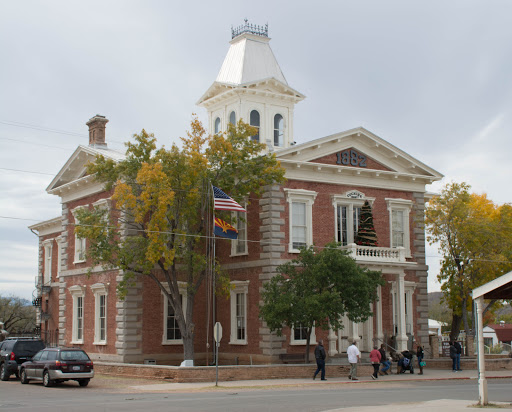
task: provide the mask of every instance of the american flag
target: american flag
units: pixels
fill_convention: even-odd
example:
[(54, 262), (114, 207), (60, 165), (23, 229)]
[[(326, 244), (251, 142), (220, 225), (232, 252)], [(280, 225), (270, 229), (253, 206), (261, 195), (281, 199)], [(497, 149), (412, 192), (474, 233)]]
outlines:
[(246, 210), (230, 197), (227, 195), (220, 189), (212, 185), (214, 194), (214, 210), (226, 210), (235, 211), (246, 212)]

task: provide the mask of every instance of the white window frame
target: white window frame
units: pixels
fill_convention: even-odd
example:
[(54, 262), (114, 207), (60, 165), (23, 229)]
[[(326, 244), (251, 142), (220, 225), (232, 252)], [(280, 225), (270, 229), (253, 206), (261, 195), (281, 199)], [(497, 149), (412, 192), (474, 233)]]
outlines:
[[(414, 310), (413, 303), (413, 296), (416, 285), (415, 282), (408, 281), (404, 281), (404, 285), (405, 313), (405, 319), (406, 329), (403, 333), (409, 334), (413, 334), (414, 330), (413, 320), (413, 314)], [(397, 290), (397, 282), (392, 280), (391, 285), (391, 289), (393, 313), (392, 317), (393, 325), (393, 334), (397, 334), (398, 320), (398, 313), (399, 309), (396, 296)]]
[[(295, 339), (295, 327), (290, 329), (290, 345), (294, 345), (297, 346), (302, 345), (306, 345), (307, 343), (307, 339)], [(316, 339), (315, 326), (313, 326), (312, 329), (310, 339), (310, 345), (314, 344), (316, 345), (317, 344)]]
[[(228, 129), (228, 125), (231, 124), (233, 124), (233, 126), (237, 126), (236, 125), (238, 118), (238, 114), (236, 110), (235, 109), (232, 109), (228, 110), (228, 113), (226, 125), (226, 130)], [(231, 114), (234, 113), (235, 117), (235, 124), (231, 123)]]
[(313, 243), (313, 230), (312, 207), (318, 193), (317, 192), (303, 189), (292, 189), (286, 188), (284, 189), (289, 207), (289, 244), (288, 253), (300, 253), (299, 249), (293, 248), (293, 224), (292, 209), (293, 203), (305, 203), (306, 223), (306, 246), (311, 246)]
[[(247, 326), (248, 306), (248, 295), (249, 281), (230, 281), (231, 288), (230, 293), (230, 316), (231, 320), (230, 325), (230, 340), (229, 344), (234, 345), (248, 345), (248, 330)], [(237, 333), (238, 329), (237, 315), (237, 295), (241, 293), (244, 297), (244, 312), (243, 327), (245, 331), (245, 339), (238, 339)]]
[(410, 212), (412, 208), (413, 203), (411, 200), (395, 198), (385, 198), (385, 199), (389, 213), (390, 242), (390, 247), (393, 248), (393, 211), (403, 211), (403, 220), (404, 242), (403, 248), (405, 249), (405, 253), (406, 257), (411, 257), (410, 240)]
[[(82, 263), (86, 261), (86, 238), (79, 238), (75, 232), (74, 256), (74, 264), (78, 263)], [(76, 212), (81, 209), (85, 209), (87, 206), (79, 206), (72, 210), (73, 216), (75, 220), (75, 225), (79, 224), (78, 219), (76, 216)]]
[[(94, 295), (95, 301), (95, 319), (94, 340), (93, 345), (107, 345), (107, 312), (108, 314), (107, 308), (108, 284), (106, 285), (102, 283), (98, 283), (91, 286), (91, 289)], [(101, 299), (102, 295), (104, 298), (104, 339), (101, 338)]]
[[(248, 232), (247, 217), (247, 213), (243, 212), (232, 212), (232, 221), (235, 222), (234, 227), (238, 230), (239, 236), (241, 230), (245, 234), (245, 238), (246, 239), (242, 240), (238, 238), (231, 241), (231, 256), (240, 256), (248, 254), (248, 238), (247, 240)], [(244, 247), (242, 251), (238, 251), (238, 246), (242, 241)], [(247, 207), (246, 203), (242, 203), (241, 206), (245, 208)], [(243, 216), (243, 220), (239, 218)]]
[(108, 217), (110, 213), (111, 207), (111, 199), (109, 198), (104, 198), (106, 199), (101, 199), (97, 201), (92, 204), (95, 209), (104, 210), (108, 211), (107, 215), (103, 216), (103, 222), (108, 225)]
[[(220, 116), (216, 116), (214, 120), (214, 134), (218, 134), (222, 132), (222, 121)], [(217, 120), (218, 122), (218, 128), (217, 125)]]
[[(161, 292), (163, 303), (163, 320), (162, 341), (162, 345), (183, 345), (183, 339), (167, 339), (167, 329), (168, 307), (169, 302), (167, 298), (163, 292)], [(178, 282), (179, 292), (181, 296), (183, 313), (186, 314), (187, 304), (187, 282)], [(162, 284), (165, 288), (168, 293), (170, 293), (170, 289), (167, 282), (162, 282)]]
[[(250, 139), (261, 143), (265, 142), (264, 138), (262, 137), (262, 133), (261, 133), (263, 129), (262, 126), (263, 121), (263, 117), (261, 113), (263, 111), (259, 108), (256, 108), (256, 107), (249, 110), (249, 115), (248, 117), (249, 121), (249, 125), (257, 129), (258, 130), (257, 135), (251, 136)], [(253, 111), (257, 112), (258, 116), (258, 125), (253, 125), (251, 119), (251, 115)]]
[(43, 242), (44, 252), (44, 263), (43, 272), (42, 285), (50, 285), (52, 278), (52, 259), (53, 239), (48, 239)]
[(355, 242), (355, 235), (352, 222), (354, 210), (354, 207), (358, 208), (362, 208), (366, 200), (372, 207), (375, 200), (373, 197), (365, 197), (364, 193), (355, 190), (351, 190), (341, 195), (332, 195), (332, 202), (334, 210), (334, 224), (335, 238), (337, 242), (342, 242), (342, 239), (338, 239), (338, 215), (337, 211), (339, 206), (343, 206), (347, 207), (347, 218), (350, 219), (350, 222), (347, 221), (347, 245)]
[[(85, 309), (85, 294), (86, 290), (85, 286), (75, 285), (68, 289), (72, 297), (73, 306), (72, 331), (72, 337), (71, 344), (84, 344), (84, 331)], [(81, 309), (81, 313), (79, 313), (78, 303), (81, 298), (82, 305)], [(81, 314), (81, 336), (79, 333), (80, 329), (78, 323)]]
[[(286, 136), (286, 125), (285, 116), (278, 112), (273, 115), (272, 120), (273, 131), (272, 136), (272, 144), (276, 147), (283, 147), (285, 146)], [(281, 116), (283, 123), (282, 134), (282, 138), (279, 140), (277, 146), (275, 143), (275, 132), (280, 130), (275, 128), (275, 119), (277, 115)]]

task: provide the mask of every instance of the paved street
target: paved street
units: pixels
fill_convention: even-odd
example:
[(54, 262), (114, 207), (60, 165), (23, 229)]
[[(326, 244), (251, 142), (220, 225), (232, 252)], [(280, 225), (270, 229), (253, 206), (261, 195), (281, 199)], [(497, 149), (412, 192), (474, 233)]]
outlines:
[[(99, 375), (93, 379), (88, 388), (81, 388), (74, 382), (68, 382), (53, 388), (45, 388), (38, 381), (24, 386), (18, 381), (0, 382), (0, 410), (5, 411), (104, 411), (139, 411), (144, 409), (154, 411), (228, 411), (232, 410), (255, 411), (373, 411), (395, 411), (415, 409), (430, 411), (441, 409), (449, 411), (467, 411), (467, 406), (475, 404), (478, 398), (476, 371), (466, 371), (455, 374), (449, 371), (428, 371), (423, 375), (391, 375), (374, 382), (368, 377), (354, 383), (344, 378), (330, 379), (326, 382), (301, 379), (221, 382), (217, 388), (211, 383), (167, 383), (153, 380), (120, 378)], [(512, 403), (512, 372), (491, 372), (493, 379), (489, 379), (489, 397), (491, 402)]]

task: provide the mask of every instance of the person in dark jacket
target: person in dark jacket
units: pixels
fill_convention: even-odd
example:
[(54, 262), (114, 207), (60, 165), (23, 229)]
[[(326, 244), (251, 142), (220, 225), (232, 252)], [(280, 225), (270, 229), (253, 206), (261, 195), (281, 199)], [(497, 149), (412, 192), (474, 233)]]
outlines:
[(385, 344), (382, 344), (379, 350), (380, 354), (381, 354), (381, 358), (380, 362), (383, 366), (379, 373), (382, 375), (388, 375), (388, 370), (390, 369), (391, 363), (387, 358), (385, 348)]
[(315, 380), (317, 375), (321, 370), (321, 380), (326, 380), (325, 375), (325, 363), (326, 353), (323, 344), (323, 340), (319, 340), (317, 345), (315, 348), (315, 356), (317, 365), (317, 369), (314, 374), (313, 379), (314, 380)]
[(462, 350), (462, 348), (459, 342), (458, 341), (454, 341), (454, 346), (456, 349), (457, 350), (456, 355), (456, 365), (455, 363), (456, 369), (457, 371), (461, 371), (460, 365), (460, 361)]
[(424, 353), (423, 349), (421, 345), (418, 345), (417, 348), (416, 354), (418, 362), (418, 366), (420, 370), (419, 375), (422, 375), (423, 373), (423, 368), (422, 364), (424, 355)]
[(452, 370), (453, 372), (457, 372), (456, 361), (457, 353), (457, 349), (454, 344), (454, 341), (450, 341), (450, 348), (449, 346), (450, 353), (450, 357), (452, 360)]

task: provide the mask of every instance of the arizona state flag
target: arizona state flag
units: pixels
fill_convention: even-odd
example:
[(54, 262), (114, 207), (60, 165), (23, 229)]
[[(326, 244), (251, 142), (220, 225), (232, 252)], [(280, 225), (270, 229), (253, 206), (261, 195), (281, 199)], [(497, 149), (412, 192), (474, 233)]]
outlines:
[(223, 237), (231, 239), (237, 239), (238, 235), (238, 233), (237, 229), (232, 226), (228, 223), (218, 218), (215, 218), (214, 233), (216, 236)]

